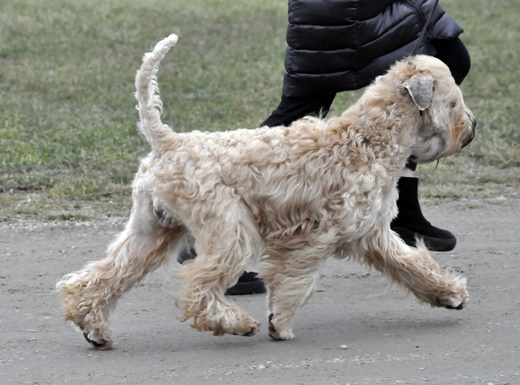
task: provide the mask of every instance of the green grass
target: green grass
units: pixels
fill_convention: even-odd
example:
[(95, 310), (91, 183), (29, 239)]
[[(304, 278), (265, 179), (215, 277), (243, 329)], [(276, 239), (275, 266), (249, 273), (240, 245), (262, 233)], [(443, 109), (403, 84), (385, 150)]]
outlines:
[[(125, 211), (129, 204), (129, 187), (140, 158), (148, 152), (148, 145), (137, 132), (133, 81), (143, 54), (161, 38), (173, 32), (180, 36), (179, 43), (163, 62), (159, 80), (165, 106), (164, 120), (180, 132), (193, 129), (214, 130), (257, 126), (275, 108), (280, 97), (287, 16), (286, 2), (275, 0), (115, 0), (110, 2), (98, 0), (1, 0), (0, 9), (0, 211), (1, 217), (17, 215), (51, 218), (85, 218)], [(490, 6), (486, 0), (467, 2), (447, 0), (442, 4), (466, 28), (463, 38), (473, 58), (472, 71), (463, 85), (466, 101), (479, 118), (478, 138), (462, 153), (444, 161), (437, 167), (422, 167), (423, 195), (438, 197), (517, 195), (520, 160), (520, 69), (520, 33), (516, 18), (520, 11), (518, 0), (503, 0)], [(343, 93), (335, 102), (332, 113), (339, 112), (356, 98), (358, 93)]]

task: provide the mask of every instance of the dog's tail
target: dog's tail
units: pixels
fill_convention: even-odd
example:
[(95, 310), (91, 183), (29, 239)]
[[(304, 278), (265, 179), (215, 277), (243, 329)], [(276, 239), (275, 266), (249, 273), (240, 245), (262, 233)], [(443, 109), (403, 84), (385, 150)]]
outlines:
[(174, 33), (157, 43), (152, 52), (146, 53), (143, 58), (143, 62), (136, 76), (136, 91), (135, 95), (138, 102), (137, 108), (139, 111), (140, 120), (138, 124), (138, 128), (150, 144), (153, 150), (158, 150), (162, 147), (162, 143), (173, 135), (173, 130), (167, 125), (162, 123), (160, 116), (162, 112), (162, 102), (159, 95), (159, 89), (157, 81), (157, 75), (159, 68), (159, 64), (169, 50), (176, 44), (178, 38)]

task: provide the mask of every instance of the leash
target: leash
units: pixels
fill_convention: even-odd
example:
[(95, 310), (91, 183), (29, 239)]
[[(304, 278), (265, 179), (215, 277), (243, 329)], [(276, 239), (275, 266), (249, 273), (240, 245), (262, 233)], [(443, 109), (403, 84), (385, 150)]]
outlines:
[(410, 56), (412, 56), (416, 55), (420, 45), (424, 39), (426, 32), (430, 25), (433, 14), (440, 0), (436, 0), (433, 7), (430, 12), (421, 31), (420, 35)]

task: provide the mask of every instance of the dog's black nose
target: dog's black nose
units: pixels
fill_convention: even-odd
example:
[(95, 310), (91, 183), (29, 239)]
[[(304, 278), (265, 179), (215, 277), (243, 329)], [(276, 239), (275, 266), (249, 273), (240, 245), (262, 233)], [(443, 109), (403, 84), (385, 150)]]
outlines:
[(477, 122), (476, 118), (472, 115), (470, 115), (470, 118), (472, 125), (473, 136), (475, 133), (475, 131), (477, 126)]
[(470, 119), (471, 125), (471, 133), (468, 137), (467, 140), (465, 140), (461, 148), (463, 148), (470, 144), (473, 140), (475, 136), (477, 124), (477, 122), (473, 115), (469, 114), (468, 114)]

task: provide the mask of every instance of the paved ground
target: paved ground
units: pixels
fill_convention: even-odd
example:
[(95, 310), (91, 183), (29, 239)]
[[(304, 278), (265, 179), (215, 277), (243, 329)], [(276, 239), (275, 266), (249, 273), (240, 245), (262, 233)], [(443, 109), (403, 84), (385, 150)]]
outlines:
[(1, 311), (0, 316), (0, 384), (259, 384), (279, 385), (300, 384), (520, 384), (520, 200), (499, 199), (483, 201), (435, 201), (424, 207), (429, 219), (457, 232), (459, 243), (454, 252), (435, 254), (440, 264), (451, 268), (467, 277), (471, 299), (469, 306), (461, 311), (435, 309), (416, 303), (413, 297), (389, 285), (380, 275), (354, 263), (330, 260), (325, 267), (318, 291), (302, 311), (296, 323), (296, 339), (289, 342), (274, 342), (266, 335), (264, 295), (238, 297), (235, 301), (263, 323), (261, 334), (249, 338), (232, 336), (214, 337), (208, 333), (199, 333), (177, 319), (179, 312), (161, 285), (164, 275), (156, 271), (120, 302), (113, 324), (114, 350), (103, 352), (92, 349), (74, 329), (61, 318), (54, 286), (63, 274), (78, 269), (88, 260), (101, 258), (108, 243), (124, 223), (116, 220), (93, 223), (37, 223), (11, 220), (0, 224), (1, 269), (0, 274)]

